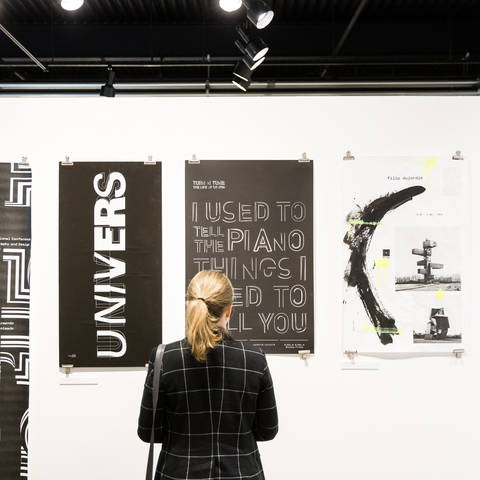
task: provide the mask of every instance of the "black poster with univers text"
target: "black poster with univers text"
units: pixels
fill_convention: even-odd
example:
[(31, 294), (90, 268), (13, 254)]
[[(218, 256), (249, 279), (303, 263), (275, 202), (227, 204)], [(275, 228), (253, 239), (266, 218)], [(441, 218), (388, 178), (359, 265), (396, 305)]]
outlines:
[(0, 480), (17, 480), (28, 477), (28, 466), (29, 446), (28, 442), (29, 420), (30, 350), (30, 281), (32, 172), (27, 162), (0, 163)]
[(72, 364), (76, 367), (121, 367), (144, 366), (153, 347), (161, 342), (162, 241), (161, 188), (161, 164), (145, 164), (141, 162), (79, 162), (72, 165), (60, 164), (59, 169), (59, 293), (60, 365)]
[(294, 353), (306, 349), (314, 352), (313, 243), (313, 161), (302, 162), (294, 160), (203, 160), (199, 163), (185, 162), (186, 208), (186, 286), (198, 271), (209, 269), (220, 271), (228, 276), (234, 286), (234, 298), (232, 314), (228, 326), (235, 338), (249, 341), (267, 353)]

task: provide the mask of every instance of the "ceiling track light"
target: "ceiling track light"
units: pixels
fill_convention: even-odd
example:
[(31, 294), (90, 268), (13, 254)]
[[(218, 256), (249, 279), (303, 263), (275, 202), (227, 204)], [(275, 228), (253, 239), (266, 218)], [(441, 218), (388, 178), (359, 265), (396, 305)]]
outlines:
[(253, 60), (246, 52), (245, 48), (242, 43), (238, 40), (237, 41), (236, 39), (235, 44), (240, 51), (240, 52), (245, 55), (242, 57), (242, 61), (248, 66), (250, 70), (253, 70), (257, 68), (264, 61), (266, 57), (265, 56), (256, 61)]
[(244, 55), (244, 57), (242, 57), (242, 61), (247, 65), (250, 70), (253, 70), (257, 68), (266, 58), (265, 56), (261, 58), (257, 61), (252, 60), (248, 55)]
[(79, 9), (84, 4), (84, 0), (61, 0), (61, 7), (65, 10), (70, 11), (74, 11)]
[(233, 85), (234, 85), (241, 90), (245, 92), (246, 92), (251, 82), (250, 80), (247, 80), (237, 77), (232, 80)]
[(236, 65), (233, 72), (235, 76), (241, 79), (246, 81), (250, 81), (252, 73), (252, 71), (247, 65), (247, 64), (242, 61), (239, 61)]
[(241, 27), (237, 27), (237, 30), (241, 38), (244, 43), (243, 45), (237, 41), (235, 43), (238, 48), (244, 53), (248, 54), (251, 59), (256, 62), (266, 55), (269, 49), (265, 42), (259, 37), (251, 38), (247, 35)]
[(274, 13), (273, 11), (265, 1), (261, 0), (243, 0), (242, 2), (245, 6), (247, 10), (247, 18), (255, 25), (257, 29), (262, 29), (269, 25), (273, 19)]
[(224, 11), (228, 12), (232, 12), (238, 10), (242, 5), (242, 0), (219, 0), (219, 5)]
[(115, 78), (115, 74), (114, 70), (110, 67), (108, 69), (108, 75), (107, 82), (101, 88), (100, 92), (100, 96), (104, 97), (108, 97), (110, 98), (115, 97), (116, 92), (114, 87), (113, 84)]

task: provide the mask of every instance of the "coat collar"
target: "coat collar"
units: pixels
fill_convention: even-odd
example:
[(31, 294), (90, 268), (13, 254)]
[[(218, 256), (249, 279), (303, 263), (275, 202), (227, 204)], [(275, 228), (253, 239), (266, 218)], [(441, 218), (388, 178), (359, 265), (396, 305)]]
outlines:
[(230, 340), (234, 340), (234, 338), (229, 330), (222, 327), (219, 327), (219, 329), (222, 334), (223, 339)]

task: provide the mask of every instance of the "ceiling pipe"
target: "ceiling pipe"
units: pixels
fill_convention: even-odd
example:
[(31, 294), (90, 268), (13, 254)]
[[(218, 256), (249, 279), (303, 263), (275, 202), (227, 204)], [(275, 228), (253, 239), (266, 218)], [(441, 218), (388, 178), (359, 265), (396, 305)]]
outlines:
[[(419, 95), (434, 94), (478, 95), (480, 80), (414, 81), (372, 81), (342, 82), (336, 81), (314, 82), (252, 82), (248, 94), (272, 95), (295, 94), (293, 95), (314, 94), (343, 95), (400, 94), (414, 94)], [(19, 95), (30, 94), (87, 94), (92, 93), (97, 94), (103, 83), (0, 83), (0, 96), (11, 93)], [(118, 83), (114, 86), (119, 95), (159, 94), (198, 95), (205, 94), (205, 82), (195, 82), (135, 83)], [(228, 94), (237, 93), (230, 82), (209, 82), (209, 94)]]
[[(45, 62), (47, 68), (106, 68), (110, 65), (115, 68), (164, 68), (225, 67), (231, 67), (243, 57), (240, 56), (231, 56), (227, 57), (211, 57), (210, 62), (205, 61), (205, 57), (174, 57), (154, 60), (144, 57), (111, 58), (89, 57), (82, 58), (72, 57), (57, 58), (53, 60), (48, 58), (38, 60)], [(326, 57), (304, 56), (295, 57), (287, 56), (269, 56), (263, 64), (268, 67), (323, 66), (411, 66), (448, 65), (452, 66), (463, 65), (480, 65), (480, 60), (473, 59), (466, 61), (460, 59), (438, 58), (434, 59), (418, 57), (355, 57)], [(34, 64), (28, 63), (28, 59), (5, 57), (0, 59), (0, 68), (37, 68)]]
[[(362, 0), (358, 6), (355, 12), (337, 44), (334, 49), (332, 53), (332, 57), (335, 57), (340, 51), (357, 21), (368, 0)], [(325, 67), (321, 74), (321, 78), (324, 78), (328, 70), (328, 67)]]
[(31, 59), (38, 67), (42, 69), (42, 71), (47, 72), (48, 70), (26, 47), (19, 41), (1, 24), (0, 25), (0, 29), (11, 41)]

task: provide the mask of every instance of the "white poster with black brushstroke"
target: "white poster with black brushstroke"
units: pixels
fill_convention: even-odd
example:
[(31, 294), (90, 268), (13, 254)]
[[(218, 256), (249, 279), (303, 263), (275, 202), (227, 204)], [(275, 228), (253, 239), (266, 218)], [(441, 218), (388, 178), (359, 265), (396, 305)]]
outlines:
[(145, 366), (145, 354), (161, 341), (162, 256), (161, 163), (145, 164), (141, 162), (76, 162), (72, 165), (60, 164), (59, 176), (59, 363), (81, 367), (136, 367)]
[(30, 370), (29, 355), (30, 288), (31, 216), (31, 188), (32, 180), (30, 167), (25, 163), (0, 163), (0, 479), (5, 480), (15, 480), (28, 477), (28, 434)]
[(359, 158), (343, 164), (344, 258), (345, 262), (344, 319), (344, 346), (346, 350), (364, 352), (450, 352), (464, 345), (466, 320), (468, 316), (466, 297), (468, 273), (465, 262), (469, 257), (469, 245), (467, 233), (469, 218), (467, 161), (432, 156), (428, 157)]
[(297, 353), (300, 349), (314, 351), (313, 267), (313, 161), (303, 162), (292, 160), (203, 160), (198, 164), (186, 162), (186, 286), (199, 270), (212, 269), (225, 273), (234, 285), (234, 304), (228, 327), (235, 338), (249, 341), (260, 347), (267, 353)]

